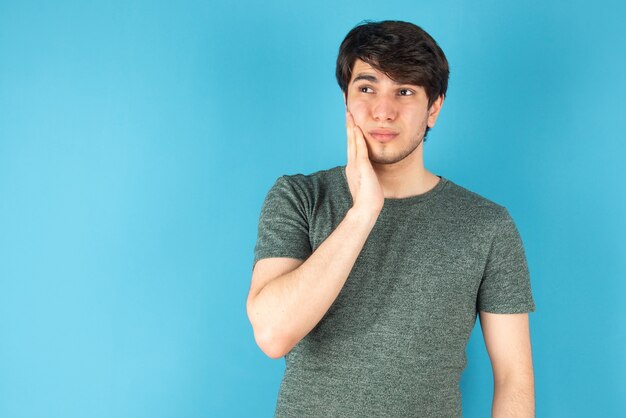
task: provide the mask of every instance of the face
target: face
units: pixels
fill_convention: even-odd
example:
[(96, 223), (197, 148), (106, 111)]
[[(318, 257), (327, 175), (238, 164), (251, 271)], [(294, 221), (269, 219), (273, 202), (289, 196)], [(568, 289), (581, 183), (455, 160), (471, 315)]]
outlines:
[(369, 158), (373, 163), (384, 164), (393, 164), (413, 155), (422, 143), (426, 127), (434, 127), (440, 109), (443, 102), (442, 96), (432, 104), (430, 109), (427, 108), (428, 98), (423, 87), (409, 84), (398, 84), (381, 72), (361, 60), (357, 59), (353, 67), (352, 74), (344, 100), (356, 123), (363, 132), (368, 146)]

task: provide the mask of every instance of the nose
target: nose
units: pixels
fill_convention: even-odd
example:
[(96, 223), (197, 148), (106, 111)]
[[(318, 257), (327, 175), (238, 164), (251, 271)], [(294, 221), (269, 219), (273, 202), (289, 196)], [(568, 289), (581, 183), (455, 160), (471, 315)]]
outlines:
[(395, 119), (397, 112), (396, 105), (393, 98), (386, 95), (380, 94), (375, 100), (373, 104), (372, 111), (372, 115), (375, 120), (391, 120)]

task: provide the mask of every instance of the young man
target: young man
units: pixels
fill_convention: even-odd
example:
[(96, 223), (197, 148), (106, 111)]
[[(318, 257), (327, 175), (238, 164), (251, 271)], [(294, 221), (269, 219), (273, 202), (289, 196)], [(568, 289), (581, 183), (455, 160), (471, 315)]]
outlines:
[(534, 390), (528, 312), (535, 311), (525, 254), (519, 233), (507, 209), (423, 167), (423, 144), (427, 131), (434, 126), (445, 98), (449, 71), (444, 52), (424, 30), (408, 22), (387, 21), (361, 24), (350, 31), (340, 46), (336, 74), (346, 102), (348, 164), (309, 174), (282, 175), (267, 193), (261, 212), (247, 310), (258, 346), (271, 358), (286, 357), (286, 370), (280, 386), (275, 417), (461, 417), (459, 381), (466, 364), (466, 345), (478, 314), (493, 369), (495, 389), (492, 410), (494, 417), (534, 417)]

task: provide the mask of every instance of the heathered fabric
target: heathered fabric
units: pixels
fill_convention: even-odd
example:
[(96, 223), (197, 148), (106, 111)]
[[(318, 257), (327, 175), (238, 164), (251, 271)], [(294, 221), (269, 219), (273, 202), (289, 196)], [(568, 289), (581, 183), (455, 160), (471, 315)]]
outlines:
[[(285, 356), (286, 368), (279, 390), (274, 417), (460, 417), (462, 412), (459, 381), (466, 364), (466, 346), (479, 310), (495, 313), (519, 313), (535, 311), (526, 259), (520, 235), (506, 208), (439, 176), (440, 180), (434, 188), (422, 194), (405, 198), (385, 199), (384, 206), (340, 293), (320, 322)], [(267, 194), (261, 210), (253, 262), (268, 257), (290, 257), (304, 260), (336, 229), (353, 203), (343, 165), (309, 174), (284, 175), (278, 178)]]

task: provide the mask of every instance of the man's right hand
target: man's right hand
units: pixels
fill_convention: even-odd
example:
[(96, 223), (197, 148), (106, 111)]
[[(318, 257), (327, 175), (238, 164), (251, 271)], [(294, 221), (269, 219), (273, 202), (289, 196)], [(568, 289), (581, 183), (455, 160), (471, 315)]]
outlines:
[(351, 115), (347, 112), (348, 162), (346, 166), (346, 176), (354, 204), (346, 213), (343, 219), (326, 239), (304, 260), (286, 257), (270, 257), (258, 260), (253, 270), (253, 277), (246, 306), (257, 344), (271, 358), (283, 357), (317, 326), (338, 296), (355, 264), (375, 224), (384, 203), (384, 195), (376, 174), (369, 159), (366, 141), (360, 128), (356, 126)]
[(362, 210), (368, 213), (379, 214), (384, 204), (384, 194), (377, 176), (369, 159), (366, 141), (360, 127), (355, 124), (353, 117), (348, 110), (346, 116), (347, 140), (347, 156), (346, 175), (353, 202), (353, 208), (357, 210)]

